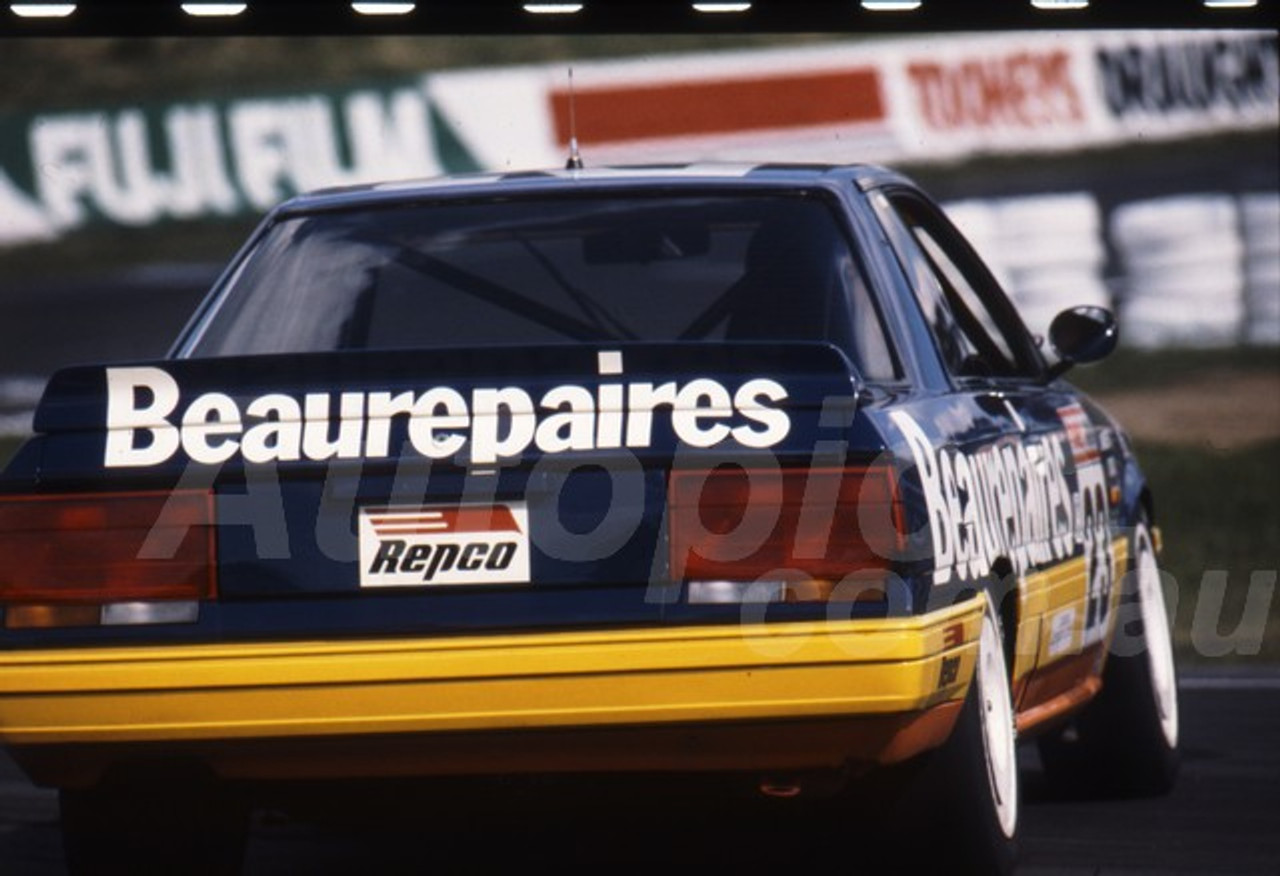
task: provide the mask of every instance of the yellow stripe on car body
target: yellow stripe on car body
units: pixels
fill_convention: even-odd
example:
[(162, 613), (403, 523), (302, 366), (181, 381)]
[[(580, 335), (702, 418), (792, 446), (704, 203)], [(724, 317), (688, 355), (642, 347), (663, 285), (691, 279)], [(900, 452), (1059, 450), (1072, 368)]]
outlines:
[[(982, 599), (975, 599), (922, 617), (627, 630), (360, 641), (127, 647), (17, 651), (0, 654), (0, 739), (13, 745), (207, 739), (585, 726), (910, 712), (965, 695), (975, 658)], [(944, 678), (944, 658), (952, 661)]]

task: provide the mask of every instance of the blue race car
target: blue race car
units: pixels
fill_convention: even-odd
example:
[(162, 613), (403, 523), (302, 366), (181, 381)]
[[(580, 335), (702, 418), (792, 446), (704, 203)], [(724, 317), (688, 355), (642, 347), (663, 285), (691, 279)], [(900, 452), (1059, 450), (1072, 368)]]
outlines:
[(165, 843), (203, 865), (234, 862), (243, 849), (246, 788), (284, 780), (643, 772), (747, 776), (765, 794), (802, 797), (877, 768), (914, 763), (914, 814), (950, 837), (958, 869), (1005, 872), (1014, 864), (1019, 810), (1015, 742), (1039, 735), (1047, 772), (1106, 789), (1159, 794), (1175, 779), (1178, 726), (1175, 675), (1157, 565), (1152, 499), (1121, 427), (1060, 377), (1073, 364), (1102, 358), (1118, 334), (1109, 312), (1088, 306), (1064, 311), (1050, 329), (1051, 363), (987, 270), (935, 204), (907, 179), (881, 168), (776, 165), (577, 170), (462, 177), (330, 191), (295, 198), (273, 211), (235, 258), (163, 361), (64, 369), (49, 381), (30, 439), (0, 478), (0, 738), (34, 781), (61, 789), (67, 854), (74, 871), (105, 861), (164, 860)]

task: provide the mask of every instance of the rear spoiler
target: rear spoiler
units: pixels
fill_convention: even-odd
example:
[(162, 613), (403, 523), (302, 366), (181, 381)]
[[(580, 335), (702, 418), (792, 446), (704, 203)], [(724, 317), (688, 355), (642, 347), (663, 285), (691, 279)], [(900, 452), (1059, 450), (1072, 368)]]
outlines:
[[(850, 405), (861, 383), (845, 353), (826, 343), (703, 343), (570, 345), (444, 350), (360, 351), (164, 361), (67, 368), (53, 376), (35, 414), (35, 432), (75, 441), (79, 458), (74, 466), (143, 471), (176, 465), (305, 464), (332, 460), (387, 459), (410, 451), (430, 459), (476, 466), (503, 464), (533, 455), (625, 449), (639, 453), (722, 446), (780, 450), (810, 442), (819, 411), (834, 398)], [(58, 462), (45, 454), (45, 467)]]

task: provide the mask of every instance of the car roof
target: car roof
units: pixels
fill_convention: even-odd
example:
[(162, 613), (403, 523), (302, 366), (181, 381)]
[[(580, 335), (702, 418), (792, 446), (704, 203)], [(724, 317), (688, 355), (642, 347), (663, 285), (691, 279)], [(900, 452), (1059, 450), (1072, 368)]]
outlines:
[(874, 165), (699, 163), (695, 164), (559, 169), (498, 173), (457, 174), (427, 179), (378, 183), (320, 190), (295, 197), (281, 204), (275, 212), (284, 214), (347, 209), (459, 196), (467, 198), (593, 190), (628, 189), (639, 187), (688, 188), (762, 187), (835, 188), (852, 182), (865, 190), (888, 181), (905, 181), (904, 177), (888, 169)]

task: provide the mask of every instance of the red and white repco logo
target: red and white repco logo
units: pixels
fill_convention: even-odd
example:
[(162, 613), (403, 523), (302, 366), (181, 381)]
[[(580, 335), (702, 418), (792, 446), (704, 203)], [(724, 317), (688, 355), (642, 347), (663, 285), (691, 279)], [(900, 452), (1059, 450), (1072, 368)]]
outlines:
[(358, 522), (362, 587), (419, 586), (426, 584), (476, 584), (529, 582), (529, 549), (527, 509), (522, 502), (479, 506), (385, 507), (361, 507)]

